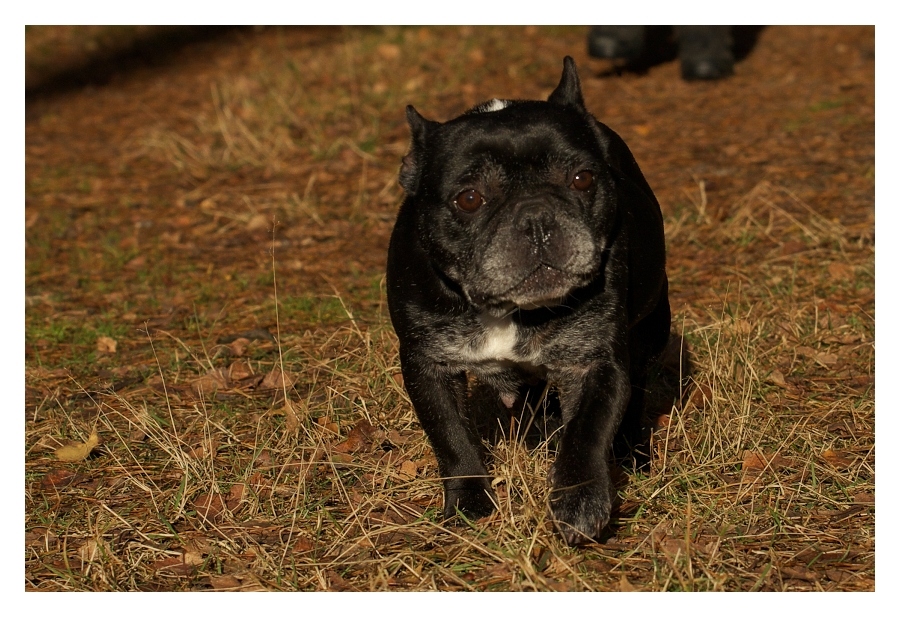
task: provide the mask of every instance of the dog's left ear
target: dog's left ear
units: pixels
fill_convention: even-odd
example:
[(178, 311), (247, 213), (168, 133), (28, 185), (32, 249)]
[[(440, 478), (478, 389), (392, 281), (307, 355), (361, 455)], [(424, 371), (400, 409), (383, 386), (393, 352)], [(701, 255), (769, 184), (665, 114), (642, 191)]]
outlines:
[(548, 98), (548, 102), (565, 106), (572, 106), (584, 112), (585, 108), (580, 86), (580, 82), (574, 60), (569, 56), (564, 57), (564, 67), (560, 82), (556, 88)]

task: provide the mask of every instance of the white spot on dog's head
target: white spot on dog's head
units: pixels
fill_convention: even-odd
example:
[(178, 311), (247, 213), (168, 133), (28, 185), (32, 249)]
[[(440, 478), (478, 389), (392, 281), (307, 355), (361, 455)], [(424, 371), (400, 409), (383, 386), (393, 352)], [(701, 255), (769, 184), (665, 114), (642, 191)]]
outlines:
[(479, 105), (471, 111), (478, 113), (484, 113), (498, 111), (507, 107), (511, 103), (507, 100), (496, 99), (496, 98)]

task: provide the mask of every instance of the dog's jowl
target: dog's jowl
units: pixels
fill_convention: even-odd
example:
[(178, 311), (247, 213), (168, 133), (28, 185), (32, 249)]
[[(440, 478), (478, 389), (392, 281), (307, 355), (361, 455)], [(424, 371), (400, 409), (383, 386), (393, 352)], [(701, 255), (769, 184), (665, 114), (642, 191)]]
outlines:
[(444, 485), (444, 516), (484, 517), (496, 507), (482, 444), (472, 420), (471, 383), (490, 389), (494, 404), (515, 408), (528, 387), (548, 383), (558, 398), (563, 427), (550, 477), (550, 512), (561, 535), (571, 545), (597, 538), (609, 520), (612, 501), (609, 459), (614, 436), (640, 416), (648, 366), (666, 347), (670, 324), (662, 217), (658, 203), (624, 141), (586, 111), (574, 62), (566, 57), (561, 81), (546, 101), (491, 100), (444, 124), (426, 119), (411, 107), (406, 108), (413, 141), (400, 169), (400, 182), (406, 193), (390, 242), (387, 276), (390, 315), (400, 342), (400, 357), (406, 389), (436, 455)]

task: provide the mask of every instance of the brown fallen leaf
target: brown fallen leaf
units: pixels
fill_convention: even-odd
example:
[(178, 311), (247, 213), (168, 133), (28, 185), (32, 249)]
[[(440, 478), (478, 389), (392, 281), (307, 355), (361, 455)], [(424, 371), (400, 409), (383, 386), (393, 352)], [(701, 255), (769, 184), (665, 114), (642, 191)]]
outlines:
[(779, 370), (773, 370), (768, 377), (768, 381), (782, 387), (786, 385), (786, 380), (784, 374)]
[[(241, 381), (255, 375), (247, 360), (237, 360), (230, 365), (228, 369), (228, 376), (231, 382), (236, 382)], [(248, 339), (238, 339), (238, 341), (245, 341)]]
[(228, 510), (233, 512), (237, 510), (244, 496), (247, 486), (242, 483), (235, 483), (231, 488), (226, 498), (226, 506)]
[(289, 372), (283, 371), (278, 367), (274, 367), (264, 378), (260, 385), (261, 388), (272, 389), (291, 389), (296, 381), (296, 377)]
[(233, 576), (225, 574), (227, 575), (216, 576), (211, 574), (210, 578), (210, 583), (214, 589), (223, 591), (228, 590), (235, 591), (240, 589), (241, 583), (238, 579)]
[(196, 565), (185, 563), (184, 555), (170, 557), (157, 561), (149, 565), (152, 569), (180, 576), (190, 576), (196, 572)]
[(227, 373), (222, 369), (212, 369), (204, 375), (194, 379), (190, 383), (190, 387), (197, 396), (207, 395), (215, 392), (221, 389), (227, 389), (229, 384)]
[(89, 563), (97, 561), (103, 556), (104, 552), (108, 552), (108, 548), (101, 542), (95, 539), (88, 539), (78, 550), (78, 558), (84, 563)]
[(777, 471), (789, 464), (790, 460), (778, 454), (767, 455), (761, 452), (745, 451), (743, 456), (741, 468), (745, 478), (749, 476), (757, 476), (765, 470), (773, 471)]
[(375, 48), (378, 55), (387, 60), (395, 60), (401, 56), (401, 49), (398, 45), (390, 43), (382, 43)]
[(302, 553), (312, 551), (315, 547), (315, 543), (311, 539), (304, 536), (301, 536), (296, 542), (293, 547), (294, 552)]
[(269, 229), (271, 220), (269, 216), (262, 214), (256, 214), (250, 218), (246, 225), (248, 231), (266, 230)]
[(348, 454), (336, 453), (331, 456), (330, 459), (334, 464), (340, 466), (347, 465), (353, 462), (353, 457)]
[(215, 520), (221, 517), (227, 509), (227, 505), (223, 497), (218, 494), (207, 493), (200, 496), (193, 500), (192, 505), (199, 516), (204, 519)]
[(217, 436), (212, 436), (208, 439), (204, 438), (201, 442), (190, 450), (189, 455), (196, 459), (215, 458), (219, 445), (220, 440)]
[(99, 439), (96, 430), (93, 430), (86, 443), (66, 446), (57, 449), (55, 453), (58, 460), (68, 462), (74, 462), (81, 461), (87, 458), (91, 452), (99, 443)]
[(227, 348), (231, 355), (238, 357), (244, 356), (250, 343), (249, 339), (240, 337), (224, 347)]
[(127, 262), (123, 267), (130, 270), (138, 270), (146, 265), (147, 259), (145, 255), (140, 255)]
[(117, 346), (117, 341), (110, 337), (106, 336), (101, 336), (97, 338), (96, 346), (96, 350), (101, 353), (111, 354), (115, 354)]
[(635, 125), (633, 128), (636, 134), (643, 137), (649, 135), (652, 130), (650, 126), (646, 124), (641, 124), (639, 125)]
[(711, 388), (707, 385), (698, 383), (689, 398), (689, 403), (693, 403), (693, 405), (699, 409), (703, 409), (711, 403), (713, 399), (713, 393)]
[(818, 575), (814, 572), (802, 565), (799, 565), (794, 567), (785, 566), (780, 569), (780, 573), (786, 578), (788, 578), (810, 582), (818, 581)]
[(316, 419), (316, 423), (328, 431), (337, 435), (340, 433), (339, 426), (335, 423), (328, 420), (327, 416), (321, 416)]
[(418, 470), (418, 468), (415, 462), (410, 460), (408, 460), (403, 462), (399, 465), (398, 472), (401, 478), (405, 479), (410, 480), (415, 478)]
[(834, 582), (840, 583), (849, 580), (853, 578), (853, 573), (849, 571), (834, 568), (836, 569), (828, 569), (825, 573), (828, 579)]
[(41, 481), (41, 488), (45, 490), (50, 489), (56, 489), (63, 488), (67, 486), (84, 482), (90, 479), (88, 475), (79, 473), (66, 469), (58, 469), (48, 472)]
[(338, 444), (334, 447), (334, 451), (341, 453), (351, 453), (366, 449), (372, 444), (372, 438), (375, 433), (375, 429), (366, 419), (362, 419), (352, 428), (345, 441)]
[(814, 356), (814, 360), (825, 368), (829, 368), (837, 363), (839, 359), (837, 355), (831, 353), (819, 352)]
[(838, 469), (848, 469), (854, 462), (856, 458), (847, 453), (830, 449), (827, 449), (820, 454), (823, 460), (832, 466)]
[[(257, 472), (252, 475), (248, 478), (247, 486), (251, 489), (256, 496), (260, 498), (266, 498), (271, 494), (272, 488), (272, 481), (261, 473)], [(259, 462), (259, 457), (256, 461)]]
[(292, 433), (297, 431), (299, 429), (301, 422), (300, 414), (299, 414), (295, 405), (292, 401), (286, 399), (283, 409), (285, 417), (285, 426), (286, 430)]
[(839, 262), (833, 262), (828, 265), (827, 269), (830, 277), (835, 281), (839, 281), (851, 278), (854, 274), (854, 270), (852, 266), (848, 264)]
[(619, 582), (619, 590), (622, 592), (633, 592), (638, 591), (636, 587), (628, 581), (627, 577), (623, 574)]

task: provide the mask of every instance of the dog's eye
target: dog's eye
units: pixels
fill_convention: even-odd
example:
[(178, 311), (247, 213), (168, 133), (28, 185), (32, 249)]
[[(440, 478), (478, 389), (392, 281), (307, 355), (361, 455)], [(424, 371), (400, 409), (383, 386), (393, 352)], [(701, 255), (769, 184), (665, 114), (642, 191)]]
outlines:
[(577, 173), (576, 173), (572, 181), (571, 186), (575, 189), (581, 191), (587, 191), (593, 184), (594, 176), (589, 170), (583, 170)]
[(484, 197), (477, 191), (473, 189), (469, 189), (460, 193), (455, 199), (454, 203), (457, 207), (466, 212), (474, 212), (485, 203)]

